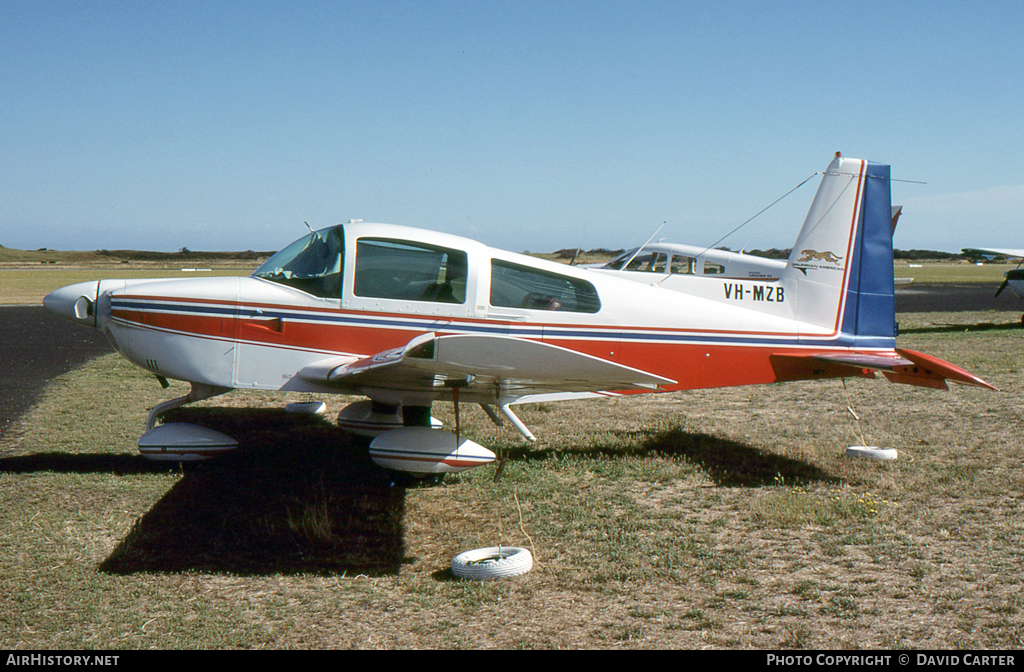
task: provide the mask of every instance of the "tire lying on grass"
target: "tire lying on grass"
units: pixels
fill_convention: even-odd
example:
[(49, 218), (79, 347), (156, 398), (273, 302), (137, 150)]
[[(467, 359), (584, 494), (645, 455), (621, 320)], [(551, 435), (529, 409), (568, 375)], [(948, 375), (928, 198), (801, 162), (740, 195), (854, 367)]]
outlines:
[(521, 575), (527, 572), (532, 568), (533, 560), (529, 550), (519, 547), (496, 546), (466, 551), (453, 558), (451, 565), (451, 570), (456, 577), (474, 580), (485, 580), (505, 578)]

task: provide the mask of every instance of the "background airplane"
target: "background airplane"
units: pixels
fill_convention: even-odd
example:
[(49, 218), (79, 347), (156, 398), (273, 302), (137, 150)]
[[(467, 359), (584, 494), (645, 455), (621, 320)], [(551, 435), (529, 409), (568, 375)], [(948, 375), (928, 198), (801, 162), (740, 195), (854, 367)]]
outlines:
[[(374, 435), (369, 454), (382, 466), (419, 475), (459, 471), (493, 461), (493, 452), (459, 435), (459, 403), (479, 403), (496, 423), (503, 415), (528, 439), (534, 438), (510, 407), (523, 402), (855, 376), (871, 377), (879, 370), (892, 382), (941, 388), (949, 381), (992, 388), (985, 381), (945, 361), (896, 346), (889, 166), (837, 156), (827, 169), (786, 263), (772, 263), (773, 277), (757, 278), (690, 273), (685, 288), (631, 280), (636, 273), (573, 267), (493, 248), (465, 238), (414, 228), (357, 222), (314, 231), (281, 250), (246, 278), (225, 278), (91, 281), (62, 288), (45, 297), (44, 306), (82, 325), (102, 330), (120, 354), (159, 377), (191, 382), (191, 392), (152, 410), (138, 448), (149, 458), (177, 460), (202, 459), (236, 447), (232, 438), (205, 428), (157, 422), (167, 409), (237, 389), (356, 394), (369, 398), (346, 407), (338, 417), (341, 428)], [(440, 429), (430, 413), (433, 401), (455, 402), (455, 434)]]
[[(1005, 279), (996, 292), (995, 296), (999, 296), (1008, 286), (1013, 293), (1020, 297), (1024, 298), (1024, 269), (1018, 268), (1006, 272), (1004, 275)], [(962, 253), (970, 255), (997, 255), (1020, 259), (1024, 262), (1024, 249), (1002, 248), (963, 248)], [(1022, 322), (1024, 322), (1024, 316), (1022, 316)]]
[(615, 272), (636, 281), (658, 284), (667, 288), (679, 287), (684, 291), (687, 276), (715, 276), (719, 278), (777, 280), (788, 264), (785, 260), (773, 259), (742, 253), (675, 243), (656, 242), (625, 252), (606, 264), (592, 266), (601, 272)]
[[(719, 249), (659, 241), (628, 250), (605, 264), (592, 264), (586, 266), (604, 272), (616, 272), (621, 276), (637, 281), (685, 292), (692, 287), (691, 278), (712, 275), (720, 279), (730, 278), (739, 279), (777, 280), (787, 266), (788, 261), (749, 254)], [(893, 233), (896, 228), (903, 206), (892, 206), (891, 211)], [(910, 278), (895, 279), (896, 284), (909, 284)]]

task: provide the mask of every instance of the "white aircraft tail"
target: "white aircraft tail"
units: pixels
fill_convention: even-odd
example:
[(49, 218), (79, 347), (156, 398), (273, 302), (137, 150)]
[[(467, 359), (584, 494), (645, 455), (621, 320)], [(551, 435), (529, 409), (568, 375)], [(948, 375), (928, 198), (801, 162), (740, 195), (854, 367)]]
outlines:
[(895, 336), (895, 316), (892, 236), (893, 230), (889, 166), (856, 159), (847, 159), (837, 155), (825, 172), (781, 278), (796, 285), (796, 319), (821, 329), (821, 336), (837, 338), (845, 345), (892, 347)]

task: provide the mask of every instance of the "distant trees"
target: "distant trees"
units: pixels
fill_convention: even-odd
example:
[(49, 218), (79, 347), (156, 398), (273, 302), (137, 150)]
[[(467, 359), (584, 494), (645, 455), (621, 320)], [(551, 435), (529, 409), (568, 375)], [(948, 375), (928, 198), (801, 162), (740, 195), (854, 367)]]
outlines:
[[(969, 258), (962, 254), (930, 250), (916, 249), (904, 250), (894, 249), (894, 259), (906, 261), (952, 261)], [(776, 259), (787, 259), (792, 249), (780, 249), (772, 248), (767, 250), (747, 250), (747, 254)]]
[(783, 249), (771, 248), (767, 250), (749, 250), (745, 252), (748, 254), (773, 259), (786, 259), (790, 256), (791, 249)]
[(951, 253), (938, 251), (913, 249), (909, 250), (904, 250), (894, 249), (894, 259), (905, 260), (934, 260), (949, 261), (964, 258), (964, 255), (957, 253)]
[[(902, 250), (894, 249), (894, 259), (906, 261), (952, 261), (968, 259), (974, 259), (974, 257), (960, 253), (953, 253), (940, 251), (919, 249)], [(791, 248), (782, 249), (776, 248), (764, 249), (766, 250), (756, 249), (742, 251), (746, 254), (773, 259), (787, 259), (791, 252)], [(589, 255), (598, 255), (614, 257), (620, 254), (625, 250), (609, 250), (602, 247), (585, 252)], [(564, 248), (553, 253), (555, 258), (564, 259), (572, 258), (578, 252), (577, 248)], [(727, 251), (732, 251), (728, 246), (715, 248)], [(583, 254), (582, 249), (578, 253)]]

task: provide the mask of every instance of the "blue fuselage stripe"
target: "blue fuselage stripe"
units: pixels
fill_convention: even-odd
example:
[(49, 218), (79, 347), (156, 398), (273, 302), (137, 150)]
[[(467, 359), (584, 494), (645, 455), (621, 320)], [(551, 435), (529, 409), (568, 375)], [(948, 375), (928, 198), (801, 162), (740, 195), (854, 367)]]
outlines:
[(896, 339), (883, 337), (858, 337), (848, 334), (829, 337), (802, 337), (794, 335), (765, 336), (726, 335), (663, 331), (647, 332), (641, 330), (557, 325), (522, 326), (506, 323), (493, 325), (429, 317), (411, 318), (376, 317), (350, 314), (332, 314), (317, 312), (304, 312), (299, 309), (279, 310), (231, 305), (193, 304), (132, 299), (115, 297), (111, 303), (111, 309), (171, 314), (186, 314), (228, 318), (245, 318), (280, 319), (339, 326), (427, 331), (435, 330), (447, 333), (470, 334), (489, 334), (523, 338), (544, 338), (548, 340), (599, 340), (640, 343), (681, 343), (758, 346), (807, 346), (885, 348), (893, 347)]

